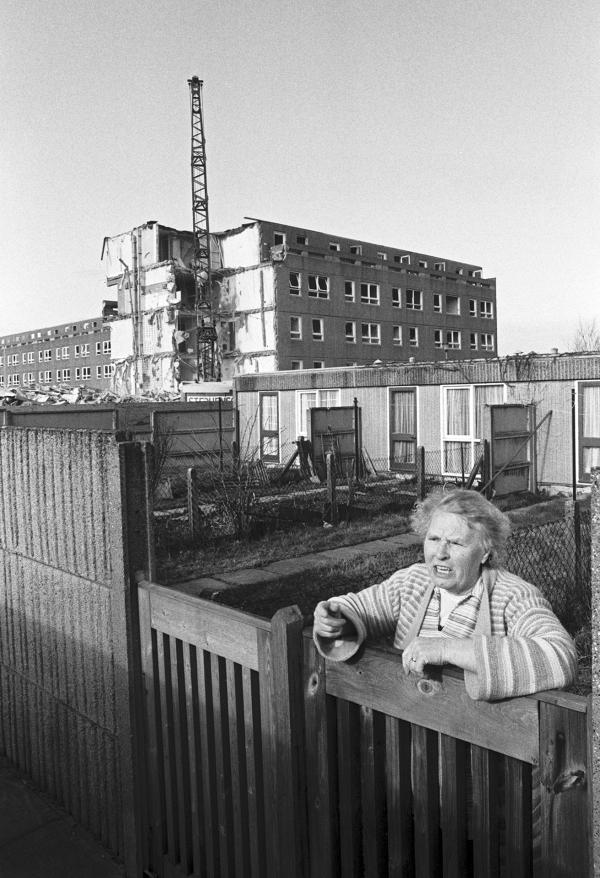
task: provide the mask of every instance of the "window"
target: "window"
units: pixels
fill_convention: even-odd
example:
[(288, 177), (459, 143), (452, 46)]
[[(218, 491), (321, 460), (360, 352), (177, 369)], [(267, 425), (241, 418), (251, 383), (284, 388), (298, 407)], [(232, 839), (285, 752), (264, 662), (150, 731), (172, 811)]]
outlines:
[(425, 270), (428, 266), (428, 265), (427, 261), (423, 260), (419, 260), (418, 263), (419, 268), (425, 268)]
[(445, 262), (435, 262), (434, 265), (434, 270), (441, 271), (445, 271), (446, 265), (445, 267)]
[(75, 380), (77, 381), (81, 380), (81, 369), (82, 368), (78, 367), (75, 370)]
[(401, 288), (392, 288), (392, 307), (401, 308)]
[(476, 317), (477, 315), (477, 301), (474, 299), (469, 299), (469, 316), (472, 317)]
[(29, 372), (27, 373), (23, 373), (23, 383), (25, 384), (29, 384), (34, 383), (34, 374), (33, 372)]
[(103, 344), (102, 351), (105, 356), (106, 355), (110, 355), (111, 353), (111, 339), (103, 341), (102, 346)]
[(393, 325), (393, 335), (392, 342), (393, 340), (393, 345), (400, 346), (402, 345), (402, 325)]
[(12, 365), (17, 365), (19, 361), (19, 355), (17, 354), (13, 354), (12, 357)]
[(417, 327), (409, 327), (409, 347), (419, 347), (419, 333)]
[(302, 326), (301, 317), (295, 316), (290, 316), (290, 338), (294, 340), (301, 340), (302, 336)]
[(405, 307), (410, 310), (422, 310), (422, 294), (420, 290), (408, 289), (407, 288), (405, 298)]
[(304, 235), (297, 235), (296, 238), (296, 243), (303, 246), (307, 246), (308, 244), (308, 237)]
[(88, 344), (83, 344), (81, 347), (81, 357), (88, 357), (90, 353), (90, 345)]
[(289, 291), (290, 295), (301, 296), (301, 277), (300, 273), (296, 272), (289, 272)]
[(22, 355), (22, 363), (26, 363), (27, 359), (27, 355), (28, 354), (24, 353)]
[(345, 301), (354, 302), (355, 300), (355, 285), (354, 281), (344, 281), (344, 295)]
[(4, 375), (0, 375), (0, 386), (4, 386)]
[(376, 323), (361, 323), (361, 339), (364, 344), (380, 344), (380, 325)]
[(383, 261), (387, 261), (388, 257), (387, 253), (382, 251), (378, 251), (376, 255), (379, 260)]
[(69, 381), (71, 378), (71, 370), (67, 368), (68, 369), (63, 369), (63, 381)]
[(351, 245), (350, 248), (350, 253), (354, 255), (362, 255), (362, 246), (360, 245)]
[(4, 366), (4, 355), (0, 356), (0, 367)]
[(259, 393), (259, 399), (260, 421), (260, 454), (261, 460), (274, 461), (279, 462), (279, 428), (278, 405), (278, 393)]
[(313, 297), (327, 299), (329, 298), (329, 278), (325, 276), (315, 275), (308, 275), (308, 293), (309, 297)]
[(345, 338), (347, 342), (356, 343), (356, 325), (354, 321), (350, 321), (345, 323)]
[(285, 245), (286, 239), (285, 233), (281, 232), (274, 232), (273, 239), (274, 245), (277, 246)]
[(313, 368), (316, 369), (320, 369), (324, 368), (325, 364), (326, 363), (322, 360), (314, 360), (313, 363)]
[(61, 382), (62, 380), (62, 370), (58, 369), (57, 371), (56, 369), (56, 380), (57, 382)]
[(312, 337), (314, 341), (323, 341), (324, 339), (323, 318), (313, 318), (311, 322), (312, 330)]
[(303, 361), (301, 360), (292, 360), (291, 363), (291, 370), (299, 370), (303, 369)]
[(493, 319), (493, 302), (489, 301), (480, 301), (479, 305), (480, 311), (480, 317), (484, 319)]
[(305, 437), (310, 436), (310, 409), (318, 407), (329, 408), (339, 406), (339, 400), (340, 390), (321, 390), (299, 391), (296, 398), (296, 422), (297, 426), (296, 435), (301, 435)]
[(102, 367), (101, 365), (97, 365), (96, 368), (96, 377), (97, 379), (101, 379), (102, 377)]
[(80, 356), (80, 349), (81, 351), (80, 345), (75, 345), (74, 348), (74, 357), (77, 358)]
[(477, 350), (478, 346), (477, 333), (470, 333), (470, 337), (469, 346), (471, 350)]
[(95, 351), (96, 355), (100, 355), (102, 350), (102, 343), (99, 341), (97, 341), (95, 347)]
[(400, 258), (400, 262), (403, 264), (410, 264), (411, 260), (410, 255), (406, 254), (407, 255), (402, 255)]
[(40, 382), (44, 383), (48, 383), (51, 381), (52, 377), (52, 372), (48, 370), (44, 371), (40, 371), (39, 374), (39, 378)]
[(334, 252), (338, 252), (340, 251), (340, 247), (339, 243), (335, 242), (329, 242), (329, 250)]
[(62, 358), (62, 348), (58, 347), (55, 350), (55, 357), (58, 361), (59, 360)]
[(361, 283), (360, 287), (361, 299), (361, 303), (371, 305), (379, 305), (379, 284)]
[(481, 349), (485, 351), (494, 351), (494, 335), (491, 333), (482, 333), (480, 338), (481, 342)]
[(82, 380), (90, 380), (91, 378), (91, 367), (87, 366), (83, 366), (81, 371), (82, 373)]
[(446, 295), (446, 312), (450, 315), (456, 316), (460, 315), (460, 300), (458, 296)]
[(41, 349), (39, 350), (38, 351), (38, 361), (41, 362), (43, 361), (43, 350)]
[(448, 387), (442, 387), (442, 445), (444, 474), (465, 475), (469, 473), (479, 452), (479, 446), (482, 436), (483, 413), (487, 405), (502, 403), (505, 399), (505, 385), (498, 385), (472, 385)]
[(439, 349), (443, 348), (443, 335), (442, 330), (434, 330), (434, 347)]
[(112, 364), (104, 364), (103, 369), (103, 377), (105, 378), (111, 378), (114, 372), (114, 365)]
[(390, 469), (395, 470), (411, 469), (416, 461), (416, 388), (404, 388), (400, 390), (390, 390), (390, 409), (389, 413), (390, 433)]
[(436, 313), (442, 313), (442, 296), (438, 293), (433, 293), (433, 311)]
[(461, 349), (461, 335), (460, 331), (456, 330), (447, 330), (446, 333), (446, 345), (448, 349)]

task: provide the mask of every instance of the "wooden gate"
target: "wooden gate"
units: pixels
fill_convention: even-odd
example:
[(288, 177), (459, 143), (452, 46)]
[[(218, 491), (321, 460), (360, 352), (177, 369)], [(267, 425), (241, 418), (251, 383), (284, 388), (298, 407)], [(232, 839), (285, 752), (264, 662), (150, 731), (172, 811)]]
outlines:
[(496, 404), (488, 407), (484, 417), (484, 436), (490, 437), (490, 478), (493, 483), (495, 495), (500, 496), (511, 493), (530, 491), (535, 492), (537, 486), (536, 467), (536, 405), (514, 404)]

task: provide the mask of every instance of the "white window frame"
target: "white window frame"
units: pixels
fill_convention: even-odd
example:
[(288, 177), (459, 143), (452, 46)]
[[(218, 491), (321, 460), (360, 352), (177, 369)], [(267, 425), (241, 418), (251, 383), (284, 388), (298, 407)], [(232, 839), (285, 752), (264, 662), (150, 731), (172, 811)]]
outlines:
[(296, 391), (295, 405), (296, 413), (296, 436), (308, 437), (309, 420), (306, 413), (312, 408), (317, 407), (336, 407), (340, 406), (340, 389), (322, 389), (302, 390)]
[[(460, 298), (458, 295), (450, 294), (446, 296), (445, 306), (446, 314), (452, 316), (460, 316), (461, 312), (460, 302)], [(457, 310), (452, 310), (455, 306)]]
[(397, 308), (402, 308), (402, 293), (400, 287), (392, 287), (392, 307)]
[(63, 382), (72, 380), (71, 379), (71, 368), (67, 368), (62, 370), (63, 372)]
[[(301, 296), (301, 272), (289, 271), (289, 294), (296, 296)], [(298, 283), (294, 284), (293, 285), (292, 281), (293, 275)]]
[[(297, 315), (290, 315), (290, 339), (293, 340), (298, 341), (302, 340), (302, 317)], [(294, 321), (297, 321), (297, 328), (293, 328), (294, 324)]]
[(325, 361), (323, 360), (314, 360), (313, 363), (312, 368), (315, 369), (321, 369), (325, 368)]
[[(464, 460), (465, 464), (465, 474), (468, 475), (479, 452), (482, 436), (475, 436), (475, 406), (476, 388), (487, 387), (495, 387), (502, 388), (502, 394), (501, 403), (505, 403), (507, 398), (507, 385), (501, 382), (488, 382), (490, 383), (443, 385), (440, 388), (441, 399), (440, 410), (441, 426), (440, 424), (442, 472), (444, 476), (462, 476), (461, 472), (454, 470), (447, 470), (444, 466), (445, 456), (445, 443), (462, 443), (468, 446)], [(447, 429), (448, 413), (448, 393), (457, 390), (468, 390), (469, 394), (468, 408), (469, 432), (465, 434), (450, 434)]]
[(102, 351), (103, 355), (110, 355), (111, 353), (112, 348), (111, 341), (109, 338), (108, 340), (104, 340), (102, 343)]
[(494, 304), (492, 301), (484, 300), (480, 300), (479, 305), (479, 315), (481, 319), (494, 319)]
[(298, 360), (292, 359), (291, 362), (291, 370), (296, 371), (302, 370), (304, 368), (303, 364), (303, 360)]
[(352, 255), (356, 255), (361, 256), (363, 251), (362, 250), (362, 245), (350, 245), (350, 252)]
[(318, 342), (324, 342), (324, 322), (323, 318), (319, 317), (311, 317), (311, 332), (312, 340)]
[(477, 300), (475, 299), (470, 298), (469, 301), (469, 316), (472, 317), (477, 317)]
[(462, 343), (461, 330), (446, 330), (446, 338), (445, 345), (448, 350), (460, 350)]
[(329, 242), (329, 243), (328, 247), (330, 251), (335, 252), (340, 252), (340, 244), (337, 242)]
[(428, 267), (428, 263), (426, 260), (420, 259), (418, 262), (418, 267), (420, 268), (427, 269)]
[(103, 377), (106, 378), (111, 378), (114, 372), (114, 366), (112, 363), (108, 363), (103, 365)]
[(379, 260), (384, 261), (384, 262), (388, 260), (388, 256), (387, 252), (383, 251), (377, 251), (376, 255)]
[(489, 332), (487, 333), (481, 333), (480, 342), (481, 350), (488, 352), (495, 351), (495, 342), (494, 333)]
[(365, 323), (361, 323), (361, 341), (363, 344), (376, 345), (381, 345), (381, 326), (377, 323), (363, 322)]
[(351, 280), (344, 280), (344, 300), (347, 302), (355, 302), (356, 290), (355, 281)]
[(433, 313), (442, 313), (442, 295), (439, 293), (433, 293)]
[(478, 334), (475, 332), (471, 332), (469, 339), (469, 346), (470, 350), (478, 350)]
[(434, 348), (439, 349), (443, 349), (443, 331), (440, 329), (434, 329)]
[(312, 298), (329, 299), (330, 291), (330, 280), (328, 276), (313, 274), (309, 274), (307, 277), (308, 296)]
[(405, 291), (405, 306), (406, 310), (423, 311), (423, 294), (421, 290), (407, 288)]
[(419, 328), (414, 326), (409, 327), (409, 347), (418, 348), (419, 346)]
[(86, 343), (81, 346), (81, 356), (82, 358), (89, 357), (90, 353), (90, 347), (89, 343)]
[(443, 271), (442, 272), (446, 270), (446, 266), (445, 262), (435, 262), (434, 265), (434, 270), (441, 271)]
[(380, 302), (380, 287), (378, 283), (361, 282), (360, 287), (360, 303), (373, 306), (379, 306)]
[(102, 342), (98, 341), (97, 340), (95, 347), (95, 351), (96, 355), (100, 355), (102, 351)]
[[(346, 343), (356, 344), (356, 321), (345, 321), (345, 339)], [(351, 335), (348, 334), (348, 327), (351, 327)]]
[(402, 335), (402, 325), (392, 325), (392, 344), (395, 346), (402, 346), (403, 342)]

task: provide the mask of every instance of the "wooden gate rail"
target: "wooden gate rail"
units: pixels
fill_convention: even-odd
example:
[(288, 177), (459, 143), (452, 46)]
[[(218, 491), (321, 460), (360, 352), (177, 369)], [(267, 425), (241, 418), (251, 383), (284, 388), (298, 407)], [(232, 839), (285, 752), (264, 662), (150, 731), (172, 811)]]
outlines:
[(494, 703), (472, 701), (467, 695), (461, 673), (448, 668), (420, 681), (403, 675), (399, 654), (374, 648), (365, 649), (360, 658), (347, 663), (328, 662), (318, 654), (297, 608), (282, 609), (269, 621), (159, 586), (142, 582), (139, 592), (144, 684), (148, 793), (146, 805), (145, 863), (147, 876), (235, 878), (345, 878), (535, 876), (589, 875), (588, 700), (559, 691)]

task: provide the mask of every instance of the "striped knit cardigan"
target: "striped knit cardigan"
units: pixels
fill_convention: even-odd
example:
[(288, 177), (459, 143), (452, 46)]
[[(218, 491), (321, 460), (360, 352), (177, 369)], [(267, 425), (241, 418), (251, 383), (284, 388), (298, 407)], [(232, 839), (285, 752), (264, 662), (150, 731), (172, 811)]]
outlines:
[[(479, 624), (473, 636), (478, 672), (465, 672), (466, 691), (473, 699), (492, 700), (529, 694), (549, 689), (566, 687), (575, 680), (577, 663), (573, 641), (555, 616), (548, 602), (537, 588), (503, 569), (486, 572), (486, 587), (481, 601), (489, 601), (489, 633), (478, 635)], [(331, 660), (344, 660), (355, 654), (364, 640), (393, 640), (393, 647), (401, 649), (408, 645), (406, 638), (432, 583), (425, 564), (416, 564), (397, 571), (385, 581), (357, 593), (336, 598), (342, 613), (356, 628), (356, 636), (333, 641), (315, 636), (315, 642), (320, 652)]]

